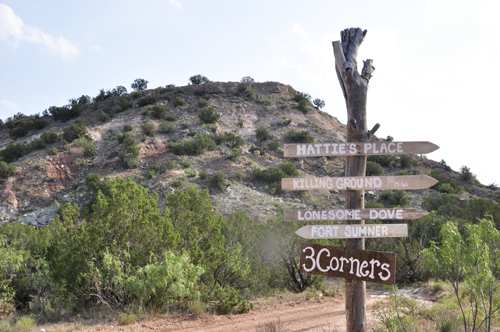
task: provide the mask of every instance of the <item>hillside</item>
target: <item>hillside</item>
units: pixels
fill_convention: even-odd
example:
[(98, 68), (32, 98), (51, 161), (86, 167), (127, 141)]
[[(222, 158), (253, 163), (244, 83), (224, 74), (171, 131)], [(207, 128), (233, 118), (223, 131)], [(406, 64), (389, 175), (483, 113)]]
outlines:
[[(157, 192), (161, 204), (168, 193), (189, 187), (210, 188), (210, 194), (219, 214), (227, 215), (236, 210), (243, 211), (255, 221), (261, 223), (276, 215), (276, 203), (287, 209), (310, 208), (340, 208), (344, 206), (343, 193), (335, 191), (287, 192), (272, 196), (265, 182), (255, 180), (251, 173), (253, 169), (278, 166), (285, 161), (280, 150), (273, 151), (267, 147), (269, 142), (278, 141), (282, 145), (290, 141), (285, 138), (285, 133), (293, 129), (299, 131), (308, 130), (316, 142), (337, 142), (345, 140), (345, 126), (334, 117), (315, 108), (309, 103), (301, 110), (294, 96), (300, 93), (291, 87), (277, 82), (255, 83), (212, 82), (207, 84), (153, 89), (116, 96), (101, 96), (101, 101), (88, 103), (80, 106), (78, 116), (65, 122), (54, 120), (54, 116), (45, 114), (45, 128), (32, 131), (20, 138), (12, 137), (12, 129), (4, 125), (0, 132), (0, 150), (12, 144), (28, 145), (48, 131), (59, 133), (79, 119), (84, 120), (88, 130), (88, 135), (95, 144), (95, 150), (88, 153), (77, 141), (65, 144), (57, 142), (25, 150), (25, 155), (11, 163), (17, 167), (17, 173), (0, 183), (0, 224), (14, 222), (39, 226), (47, 225), (54, 217), (60, 204), (74, 201), (81, 207), (91, 199), (84, 181), (89, 174), (96, 173), (103, 177), (113, 178), (118, 177), (130, 178), (139, 184)], [(460, 196), (461, 201), (479, 197), (490, 199), (496, 196), (494, 189), (464, 181), (458, 172), (446, 169), (444, 165), (421, 156), (410, 156), (416, 164), (404, 170), (397, 161), (385, 169), (385, 174), (394, 174), (402, 170), (420, 174), (434, 170), (451, 179), (458, 180), (465, 189)], [(172, 142), (181, 143), (196, 136), (210, 134), (211, 130), (217, 133), (231, 132), (244, 139), (240, 155), (231, 157), (234, 151), (224, 142), (211, 151), (195, 154), (174, 152)], [(291, 159), (298, 169), (301, 177), (343, 175), (344, 162), (342, 157)], [(131, 168), (123, 161), (124, 147), (116, 137), (128, 123), (134, 128), (127, 135), (136, 139), (139, 151), (136, 168)], [(154, 135), (146, 136), (140, 126), (150, 122), (158, 129), (165, 117), (174, 124), (168, 133), (157, 130)], [(410, 207), (420, 207), (423, 196), (440, 194), (437, 190), (407, 191)], [(222, 115), (217, 123), (204, 125), (198, 116), (200, 110), (210, 107)], [(210, 175), (218, 172), (225, 173), (224, 190), (210, 187)], [(265, 127), (274, 137), (261, 141), (256, 136), (257, 127)], [(163, 165), (173, 160), (177, 164), (173, 169), (157, 171), (153, 165)], [(380, 192), (367, 192), (367, 201), (380, 200)], [(164, 107), (166, 112), (154, 118), (153, 105)], [(192, 171), (209, 173), (205, 180), (193, 175)], [(248, 151), (254, 145), (262, 148), (266, 154)], [(20, 127), (21, 116), (17, 121), (11, 121), (11, 128)], [(123, 106), (123, 99), (130, 103), (127, 108)], [(104, 111), (108, 119), (98, 117)], [(156, 172), (151, 175), (151, 165)]]

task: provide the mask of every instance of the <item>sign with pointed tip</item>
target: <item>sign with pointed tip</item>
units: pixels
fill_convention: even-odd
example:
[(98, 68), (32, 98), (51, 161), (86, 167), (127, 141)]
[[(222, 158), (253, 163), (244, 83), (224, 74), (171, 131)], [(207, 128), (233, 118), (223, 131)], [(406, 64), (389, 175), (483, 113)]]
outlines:
[(356, 220), (412, 220), (421, 218), (429, 214), (429, 212), (417, 209), (410, 208), (406, 209), (392, 208), (375, 208), (371, 209), (343, 209), (321, 210), (284, 210), (284, 221), (311, 221)]
[(396, 255), (391, 253), (360, 250), (304, 243), (301, 245), (300, 260), (300, 269), (302, 272), (322, 275), (350, 279), (393, 285), (395, 280)]
[(407, 175), (403, 176), (379, 176), (357, 177), (334, 177), (312, 178), (282, 178), (282, 190), (400, 190), (425, 189), (434, 185), (439, 182), (435, 179), (426, 175)]
[(436, 150), (440, 147), (428, 141), (406, 142), (395, 142), (386, 141), (382, 142), (352, 142), (330, 143), (295, 144), (284, 144), (284, 157), (308, 157), (331, 156), (350, 156), (373, 155), (428, 154)]
[(361, 238), (374, 238), (397, 237), (407, 237), (408, 235), (407, 224), (352, 224), (350, 225), (308, 225), (301, 228), (294, 233), (299, 236), (305, 239), (338, 239)]

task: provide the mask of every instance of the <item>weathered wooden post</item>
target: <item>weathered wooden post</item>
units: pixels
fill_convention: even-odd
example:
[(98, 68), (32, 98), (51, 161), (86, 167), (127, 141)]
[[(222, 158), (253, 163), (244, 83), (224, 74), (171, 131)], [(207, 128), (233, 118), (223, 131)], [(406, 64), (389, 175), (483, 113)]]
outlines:
[[(365, 61), (360, 75), (357, 68), (357, 52), (367, 32), (357, 28), (351, 28), (341, 31), (341, 41), (334, 41), (333, 45), (337, 75), (345, 98), (348, 117), (347, 122), (347, 142), (368, 142), (379, 127), (378, 123), (369, 133), (367, 129), (367, 122), (366, 109), (368, 84), (374, 69), (373, 60), (369, 59)], [(348, 332), (366, 331), (366, 285), (365, 281), (345, 279), (345, 294), (346, 324)], [(366, 168), (366, 156), (348, 156), (346, 160), (345, 176), (365, 176)], [(364, 190), (345, 191), (346, 199), (346, 209), (364, 209)], [(365, 250), (365, 238), (346, 239), (346, 248)], [(346, 224), (364, 224), (364, 220), (346, 220)]]

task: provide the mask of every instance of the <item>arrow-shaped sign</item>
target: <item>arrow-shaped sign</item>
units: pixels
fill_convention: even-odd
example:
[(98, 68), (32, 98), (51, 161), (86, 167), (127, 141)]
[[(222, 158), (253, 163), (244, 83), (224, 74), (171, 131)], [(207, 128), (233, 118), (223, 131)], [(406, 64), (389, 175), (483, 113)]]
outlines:
[(341, 220), (414, 220), (425, 216), (429, 214), (428, 212), (417, 209), (410, 208), (406, 209), (388, 208), (375, 208), (371, 209), (343, 209), (321, 210), (284, 210), (284, 221), (318, 221)]
[(428, 141), (408, 142), (374, 142), (370, 143), (364, 142), (326, 143), (298, 144), (284, 144), (284, 157), (308, 157), (331, 156), (345, 156), (368, 155), (388, 155), (411, 154), (426, 154), (436, 150), (440, 147)]
[(282, 190), (389, 190), (400, 190), (423, 189), (428, 188), (439, 182), (437, 180), (426, 175), (407, 175), (403, 176), (389, 176), (349, 177), (334, 177), (312, 178), (282, 178)]
[(354, 224), (352, 225), (307, 225), (294, 232), (299, 236), (305, 239), (335, 239), (358, 238), (370, 238), (393, 237), (408, 237), (407, 224)]

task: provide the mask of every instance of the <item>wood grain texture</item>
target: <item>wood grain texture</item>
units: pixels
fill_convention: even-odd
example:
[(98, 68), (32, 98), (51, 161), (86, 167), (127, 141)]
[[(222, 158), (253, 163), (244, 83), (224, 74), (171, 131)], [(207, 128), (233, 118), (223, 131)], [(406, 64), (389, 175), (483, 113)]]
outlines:
[(395, 278), (396, 256), (397, 255), (390, 253), (360, 250), (304, 243), (301, 245), (300, 268), (302, 272), (342, 278), (349, 280), (366, 281), (391, 285), (394, 284)]
[(436, 144), (425, 141), (417, 141), (413, 142), (354, 142), (336, 143), (294, 144), (284, 144), (284, 157), (308, 157), (331, 156), (381, 155), (422, 154), (430, 153), (440, 148)]
[[(361, 76), (357, 69), (357, 52), (367, 32), (359, 28), (352, 28), (341, 31), (341, 40), (333, 42), (333, 47), (335, 59), (335, 69), (345, 99), (347, 112), (347, 142), (368, 142), (372, 137), (367, 129), (367, 122), (366, 111), (368, 84), (371, 78), (374, 68), (372, 60), (365, 60)], [(364, 281), (358, 280), (346, 279), (345, 293), (346, 303), (346, 324), (348, 332), (366, 332), (367, 328), (366, 317), (366, 286)], [(350, 177), (357, 176), (364, 176), (366, 171), (366, 156), (346, 156), (346, 176)], [(346, 209), (364, 209), (364, 191), (360, 190), (346, 191)], [(363, 250), (365, 246), (364, 239), (346, 239), (346, 248)], [(365, 221), (351, 220), (346, 220), (346, 224), (361, 224)]]
[(284, 210), (284, 221), (323, 221), (346, 220), (415, 220), (430, 214), (427, 212), (422, 210), (410, 208), (406, 209), (396, 209), (375, 208), (373, 209), (353, 209), (311, 210)]
[[(361, 176), (352, 177), (350, 176), (342, 177), (304, 178), (282, 178), (282, 190), (344, 190), (351, 191), (374, 190), (412, 190), (425, 189), (434, 185), (439, 182), (435, 179), (426, 175), (405, 175), (401, 176)], [(346, 206), (346, 208), (363, 208), (360, 206)]]
[(301, 228), (294, 233), (297, 235), (305, 239), (338, 239), (361, 238), (375, 238), (398, 237), (407, 237), (408, 235), (407, 224), (371, 224), (369, 225), (365, 224), (363, 225), (308, 225)]

